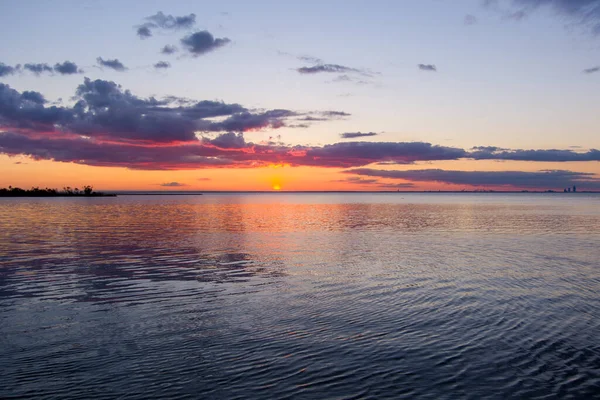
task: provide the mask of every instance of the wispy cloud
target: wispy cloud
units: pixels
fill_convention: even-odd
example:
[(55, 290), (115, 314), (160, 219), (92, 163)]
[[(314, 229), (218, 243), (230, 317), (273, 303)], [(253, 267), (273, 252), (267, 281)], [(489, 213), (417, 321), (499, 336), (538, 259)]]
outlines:
[(45, 63), (25, 63), (23, 67), (24, 69), (34, 73), (34, 74), (39, 75), (45, 72), (49, 72), (52, 73), (53, 71), (52, 67)]
[(374, 132), (368, 132), (364, 133), (360, 132), (347, 132), (345, 133), (341, 133), (340, 136), (341, 137), (345, 139), (357, 138), (364, 137), (370, 137), (377, 136), (378, 134)]
[(180, 16), (167, 15), (160, 11), (155, 14), (147, 17), (146, 18), (144, 23), (136, 26), (136, 33), (142, 40), (153, 36), (153, 30), (175, 30), (188, 29), (194, 26), (196, 21), (196, 15), (192, 13), (192, 14)]
[(341, 65), (335, 64), (318, 64), (316, 65), (307, 67), (303, 67), (297, 68), (297, 72), (304, 74), (332, 73), (365, 73), (362, 70)]
[(176, 53), (178, 50), (178, 48), (176, 46), (172, 45), (164, 45), (166, 46), (162, 47), (160, 53), (168, 55)]
[(595, 73), (600, 71), (600, 66), (595, 67), (586, 69), (583, 70), (584, 73), (589, 74)]
[(159, 185), (163, 187), (182, 187), (189, 186), (189, 185), (182, 183), (174, 181), (173, 182), (169, 182), (160, 184)]
[(546, 8), (549, 9), (562, 18), (567, 19), (570, 23), (579, 25), (596, 35), (600, 35), (600, 0), (484, 0), (484, 6), (500, 11), (506, 18), (520, 20), (540, 9)]
[(18, 73), (24, 70), (31, 72), (38, 76), (44, 73), (52, 74), (57, 73), (61, 75), (67, 75), (80, 73), (84, 72), (73, 62), (69, 61), (65, 61), (62, 63), (57, 63), (52, 67), (47, 63), (27, 63), (23, 65), (19, 64), (15, 66), (10, 66), (0, 62), (0, 77), (11, 75)]
[(128, 69), (122, 62), (117, 59), (107, 59), (105, 60), (101, 57), (97, 57), (96, 61), (98, 65), (112, 69), (116, 71), (122, 72)]
[(171, 65), (169, 62), (163, 61), (159, 61), (153, 65), (155, 69), (167, 69), (171, 67)]
[(437, 72), (437, 68), (435, 65), (431, 64), (417, 64), (418, 68), (423, 71), (436, 72)]
[(463, 20), (464, 25), (468, 26), (477, 24), (478, 20), (476, 16), (470, 14), (466, 14)]

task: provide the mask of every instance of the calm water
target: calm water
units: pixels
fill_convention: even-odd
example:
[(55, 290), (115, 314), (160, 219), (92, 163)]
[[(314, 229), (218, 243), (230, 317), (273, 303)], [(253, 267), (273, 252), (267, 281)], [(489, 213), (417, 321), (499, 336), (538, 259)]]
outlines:
[(258, 398), (600, 398), (600, 195), (462, 194), (392, 194), (279, 194), (179, 196), (122, 196), (115, 198), (0, 199), (0, 398), (204, 398), (227, 399)]

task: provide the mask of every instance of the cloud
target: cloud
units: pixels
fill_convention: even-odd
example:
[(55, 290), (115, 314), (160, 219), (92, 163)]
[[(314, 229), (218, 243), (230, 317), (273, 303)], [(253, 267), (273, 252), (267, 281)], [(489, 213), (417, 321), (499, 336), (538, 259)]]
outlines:
[(536, 11), (542, 8), (549, 8), (559, 16), (567, 19), (574, 23), (582, 26), (596, 35), (600, 34), (600, 0), (519, 0), (489, 1), (483, 3), (488, 7), (499, 8), (500, 4), (505, 4), (508, 11), (505, 11), (506, 17), (514, 19), (521, 19), (527, 15)]
[(423, 71), (437, 72), (437, 68), (435, 65), (429, 64), (418, 64), (418, 68)]
[[(584, 73), (589, 74), (595, 73), (600, 71), (600, 66), (595, 67), (586, 69), (583, 70)], [(1, 77), (1, 73), (0, 75)]]
[[(4, 84), (0, 84), (0, 131), (8, 131), (31, 138), (46, 137), (50, 139), (87, 139), (83, 141), (64, 142), (66, 148), (70, 142), (78, 145), (105, 142), (129, 144), (150, 145), (185, 143), (200, 143), (196, 132), (241, 132), (269, 128), (275, 129), (286, 125), (286, 121), (311, 115), (281, 109), (256, 111), (248, 109), (238, 104), (212, 100), (194, 101), (173, 96), (162, 99), (137, 97), (114, 82), (85, 78), (82, 84), (78, 85), (74, 98), (75, 104), (71, 107), (46, 106), (47, 101), (41, 93), (32, 91), (19, 92)], [(224, 143), (228, 136), (213, 140), (215, 144), (208, 143), (211, 149)], [(6, 136), (13, 144), (16, 137)], [(137, 148), (129, 148), (133, 151), (142, 150)], [(212, 156), (214, 151), (210, 150), (208, 155)]]
[(10, 75), (17, 73), (20, 69), (20, 65), (16, 67), (10, 66), (0, 62), (0, 77), (2, 77)]
[(109, 59), (105, 60), (101, 57), (97, 57), (96, 62), (101, 66), (113, 69), (114, 70), (122, 72), (123, 71), (127, 70), (127, 67), (121, 62), (117, 59)]
[(319, 58), (311, 56), (305, 55), (300, 55), (302, 56), (297, 56), (297, 59), (301, 61), (316, 64), (323, 64), (323, 60)]
[(210, 144), (223, 149), (237, 149), (246, 148), (247, 144), (244, 137), (242, 133), (229, 132), (220, 135), (213, 139), (203, 139), (204, 143)]
[(152, 33), (149, 27), (147, 26), (141, 26), (139, 27), (138, 27), (136, 32), (138, 36), (142, 39), (144, 39), (148, 38), (152, 36)]
[[(288, 145), (279, 140), (253, 143), (242, 133), (259, 129), (275, 129), (285, 126), (296, 126), (303, 121), (315, 122), (333, 120), (350, 116), (346, 112), (333, 110), (302, 112), (284, 109), (253, 110), (236, 103), (210, 100), (199, 101), (173, 96), (163, 98), (139, 97), (112, 81), (84, 79), (76, 90), (70, 106), (54, 106), (41, 93), (34, 91), (18, 91), (0, 82), (0, 153), (15, 156), (28, 156), (36, 160), (51, 160), (98, 166), (114, 166), (148, 170), (168, 170), (229, 167), (234, 168), (252, 168), (275, 164), (339, 168), (357, 168), (379, 163), (400, 165), (432, 161), (467, 159), (484, 160), (513, 160), (539, 162), (585, 162), (600, 161), (600, 151), (592, 149), (584, 152), (570, 150), (513, 150), (492, 146), (479, 146), (468, 150), (422, 142), (368, 142), (352, 141), (321, 145)], [(201, 137), (201, 132), (211, 132), (205, 137)]]
[(404, 189), (410, 189), (415, 187), (415, 183), (383, 183), (378, 185), (378, 187), (386, 189), (397, 189), (395, 190)]
[(230, 39), (226, 38), (214, 38), (212, 34), (207, 31), (199, 31), (186, 36), (180, 40), (181, 44), (194, 56), (199, 56), (224, 46), (230, 42)]
[(47, 102), (43, 95), (41, 93), (33, 91), (24, 91), (21, 95), (21, 100), (25, 102), (31, 102), (38, 105), (41, 105)]
[(524, 161), (547, 162), (571, 162), (594, 161), (600, 161), (600, 151), (593, 149), (586, 152), (577, 152), (570, 150), (560, 150), (556, 149), (542, 150), (524, 150), (520, 149), (512, 150), (502, 149), (493, 146), (489, 147), (474, 147), (475, 151), (470, 152), (466, 157), (478, 160), (503, 160)]
[(165, 45), (161, 50), (160, 52), (163, 54), (169, 55), (174, 53), (178, 51), (177, 47), (173, 45)]
[(196, 15), (192, 13), (188, 15), (180, 16), (167, 15), (160, 11), (155, 14), (147, 17), (146, 16), (144, 24), (136, 26), (136, 33), (142, 40), (153, 36), (152, 30), (156, 29), (169, 30), (175, 30), (188, 29), (194, 26), (196, 21)]
[(600, 180), (594, 174), (561, 170), (548, 170), (535, 172), (513, 171), (464, 171), (433, 169), (400, 171), (394, 170), (379, 170), (365, 168), (346, 170), (345, 173), (379, 178), (400, 179), (415, 182), (431, 182), (447, 184), (466, 185), (477, 187), (499, 187), (507, 189), (514, 188), (531, 189), (559, 189), (575, 185), (584, 190), (594, 190), (600, 188)]
[(24, 64), (23, 68), (38, 75), (39, 75), (44, 72), (53, 72), (53, 69), (48, 64), (44, 63), (28, 63)]
[(527, 13), (523, 10), (519, 10), (514, 12), (508, 13), (504, 15), (504, 19), (511, 20), (520, 21), (526, 18), (527, 17)]
[(167, 69), (171, 67), (171, 65), (169, 62), (163, 61), (159, 61), (153, 65), (155, 69)]
[(177, 182), (173, 181), (175, 182), (171, 182), (159, 184), (160, 186), (167, 187), (184, 187), (189, 185), (183, 183)]
[(81, 71), (75, 63), (70, 61), (65, 61), (62, 63), (56, 63), (54, 66), (54, 71), (60, 74), (65, 75), (67, 75), (81, 73), (84, 71)]
[(62, 63), (56, 63), (53, 68), (47, 63), (27, 63), (22, 66), (20, 64), (14, 67), (0, 63), (0, 77), (13, 74), (21, 71), (22, 68), (35, 74), (40, 75), (47, 72), (51, 74), (56, 73), (63, 75), (77, 74), (82, 72), (74, 62), (69, 61), (65, 61)]
[(476, 16), (470, 14), (466, 14), (464, 18), (463, 23), (468, 26), (477, 24), (478, 20)]
[(272, 110), (261, 113), (242, 112), (235, 114), (220, 122), (207, 122), (199, 125), (200, 130), (209, 131), (231, 131), (244, 132), (254, 130), (259, 130), (265, 128), (269, 128), (276, 129), (284, 126), (283, 118), (296, 116), (297, 114), (289, 110), (278, 109), (280, 110)]
[(202, 178), (197, 178), (198, 181), (210, 181), (213, 179), (205, 177), (200, 177)]
[(330, 73), (349, 73), (353, 72), (358, 73), (365, 73), (358, 69), (344, 66), (336, 64), (318, 64), (318, 65), (307, 67), (302, 67), (297, 69), (297, 72), (304, 74)]
[(359, 132), (348, 132), (346, 133), (341, 133), (340, 136), (341, 137), (345, 139), (355, 138), (364, 137), (368, 137), (377, 136), (378, 134), (374, 132), (363, 133)]
[(348, 177), (348, 178), (337, 180), (333, 180), (330, 182), (341, 183), (347, 183), (351, 184), (368, 185), (378, 183), (379, 183), (379, 179), (365, 179), (361, 177)]
[(148, 20), (152, 27), (158, 27), (158, 28), (175, 30), (180, 29), (186, 29), (190, 28), (195, 24), (196, 20), (196, 15), (192, 13), (188, 15), (180, 16), (166, 15), (160, 11), (155, 14), (144, 19)]

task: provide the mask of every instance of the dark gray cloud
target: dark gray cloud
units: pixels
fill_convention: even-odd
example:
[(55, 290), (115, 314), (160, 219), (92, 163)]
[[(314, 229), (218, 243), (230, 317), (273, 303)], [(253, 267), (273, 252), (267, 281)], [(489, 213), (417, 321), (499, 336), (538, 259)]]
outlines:
[(272, 110), (261, 113), (242, 112), (235, 114), (220, 122), (207, 122), (200, 124), (199, 128), (204, 131), (230, 131), (243, 132), (268, 128), (276, 129), (284, 126), (284, 118), (298, 116), (294, 111), (278, 109), (280, 110)]
[(136, 32), (138, 36), (142, 39), (144, 39), (148, 38), (152, 36), (152, 33), (149, 27), (147, 26), (141, 26), (139, 27), (138, 27)]
[[(81, 73), (83, 73), (74, 62), (69, 61), (65, 61), (61, 63), (56, 63), (53, 68), (47, 63), (25, 63), (22, 68), (37, 75), (44, 73), (51, 73), (49, 74), (57, 73), (61, 75), (67, 75)], [(0, 63), (0, 76), (3, 76), (3, 70), (6, 75), (18, 72), (22, 69), (20, 64), (15, 67), (7, 66)]]
[(351, 116), (351, 114), (346, 112), (340, 111), (323, 111), (321, 112), (317, 112), (317, 114), (319, 114), (329, 119), (330, 118), (342, 118)]
[(307, 157), (311, 157), (319, 160), (323, 163), (332, 166), (349, 167), (353, 166), (366, 165), (377, 162), (383, 162), (387, 161), (399, 164), (409, 164), (419, 161), (448, 160), (453, 160), (465, 157), (466, 153), (464, 149), (443, 146), (433, 145), (429, 143), (419, 142), (347, 142), (345, 143), (337, 143), (326, 145), (322, 147), (308, 149), (306, 153)]
[(358, 73), (362, 73), (364, 72), (358, 69), (340, 65), (336, 64), (318, 64), (318, 65), (307, 67), (302, 67), (297, 69), (297, 72), (304, 74), (330, 73), (351, 73), (353, 72)]
[(160, 186), (167, 187), (184, 187), (189, 185), (183, 183), (177, 182), (173, 181), (175, 182), (169, 182), (160, 184)]
[(340, 183), (346, 183), (364, 185), (369, 185), (379, 183), (379, 179), (367, 179), (360, 177), (348, 177), (348, 178), (336, 180), (332, 180), (331, 182)]
[(160, 11), (154, 15), (144, 18), (154, 27), (173, 30), (180, 29), (188, 29), (194, 26), (196, 19), (196, 15), (192, 13), (188, 15), (180, 16), (167, 15)]
[(524, 161), (547, 162), (573, 162), (596, 161), (600, 161), (600, 151), (593, 149), (586, 152), (577, 152), (570, 150), (560, 150), (556, 149), (542, 150), (521, 150), (523, 149), (509, 150), (491, 146), (487, 147), (477, 147), (466, 156), (476, 160), (503, 160)]
[(36, 75), (40, 75), (41, 73), (48, 72), (52, 73), (53, 71), (52, 67), (45, 63), (27, 63), (22, 67), (25, 69), (36, 74)]
[(374, 132), (369, 132), (365, 133), (359, 132), (347, 132), (345, 133), (341, 133), (340, 136), (345, 139), (355, 138), (364, 137), (368, 137), (377, 136), (378, 134)]
[(144, 24), (136, 26), (136, 33), (142, 40), (153, 36), (153, 30), (157, 29), (164, 30), (175, 30), (188, 29), (194, 26), (196, 21), (196, 15), (192, 13), (188, 15), (180, 16), (167, 15), (160, 11), (155, 14), (147, 17), (146, 16)]
[(63, 75), (67, 75), (81, 73), (83, 72), (78, 67), (76, 63), (69, 61), (65, 61), (62, 63), (56, 63), (54, 66), (54, 71), (58, 73)]
[(159, 61), (153, 65), (155, 69), (167, 69), (171, 67), (171, 65), (169, 62), (163, 61)]
[(173, 45), (165, 45), (161, 50), (160, 52), (163, 54), (169, 55), (174, 53), (178, 51), (177, 47)]
[(2, 77), (14, 74), (20, 71), (20, 65), (17, 67), (10, 66), (0, 62), (0, 77)]
[(41, 93), (33, 91), (23, 91), (21, 95), (21, 100), (25, 102), (32, 102), (39, 105), (44, 104), (47, 102), (43, 95)]
[(74, 107), (47, 106), (44, 97), (38, 92), (19, 92), (4, 84), (0, 84), (0, 129), (37, 132), (58, 132), (74, 134), (120, 142), (140, 141), (161, 143), (180, 142), (198, 142), (196, 132), (204, 131), (215, 132), (240, 132), (268, 128), (278, 128), (285, 125), (285, 121), (303, 115), (287, 110), (278, 109), (263, 111), (252, 111), (240, 105), (208, 100), (196, 102), (171, 96), (161, 100), (153, 98), (140, 98), (113, 82), (102, 80), (92, 80), (85, 78), (84, 82), (77, 87)]
[(476, 16), (470, 14), (466, 14), (464, 18), (463, 23), (468, 26), (477, 24), (478, 20)]
[(596, 178), (594, 174), (561, 170), (550, 170), (534, 172), (514, 171), (463, 171), (434, 169), (399, 171), (381, 170), (363, 168), (346, 170), (346, 173), (364, 176), (393, 179), (400, 179), (415, 182), (431, 182), (448, 184), (467, 185), (477, 187), (497, 187), (547, 190), (545, 189), (560, 189), (574, 185), (583, 190), (595, 190), (600, 188), (600, 179)]
[(27, 91), (20, 93), (7, 85), (0, 83), (0, 130), (11, 128), (16, 129), (28, 129), (44, 131), (54, 131), (55, 125), (67, 123), (72, 120), (73, 116), (71, 110), (54, 106), (48, 107), (44, 106), (45, 100), (41, 93), (31, 91)]
[(198, 56), (207, 53), (224, 46), (230, 42), (230, 39), (226, 38), (214, 38), (212, 34), (207, 31), (199, 31), (186, 36), (180, 40), (185, 49), (193, 55)]
[(418, 64), (418, 68), (423, 71), (437, 72), (437, 68), (435, 65), (429, 64)]
[(390, 189), (394, 190), (409, 189), (415, 188), (415, 184), (413, 183), (382, 183), (378, 185), (379, 188), (384, 189)]
[(105, 60), (101, 57), (97, 57), (96, 62), (101, 66), (113, 69), (114, 70), (121, 72), (127, 70), (127, 67), (121, 62), (117, 59), (109, 59)]
[(244, 137), (242, 133), (229, 132), (219, 135), (213, 139), (209, 139), (203, 138), (203, 143), (210, 144), (223, 149), (237, 149), (246, 148), (247, 144)]
[(589, 74), (595, 73), (600, 71), (600, 66), (595, 67), (586, 69), (583, 70), (584, 73)]
[(571, 22), (583, 26), (594, 34), (600, 34), (600, 0), (500, 0), (486, 0), (483, 5), (498, 9), (504, 6), (504, 11), (506, 18), (521, 19), (541, 8), (548, 8), (563, 18), (567, 18)]

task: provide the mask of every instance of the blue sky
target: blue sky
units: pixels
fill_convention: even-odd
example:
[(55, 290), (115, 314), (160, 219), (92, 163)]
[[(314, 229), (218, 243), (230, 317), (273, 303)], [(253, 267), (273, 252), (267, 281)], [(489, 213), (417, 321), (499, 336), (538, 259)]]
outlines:
[[(256, 142), (281, 134), (282, 141), (292, 145), (324, 145), (338, 142), (340, 132), (376, 132), (379, 136), (365, 140), (393, 142), (421, 141), (453, 147), (492, 146), (514, 149), (568, 149), (579, 145), (583, 150), (600, 148), (598, 101), (600, 97), (600, 73), (583, 73), (587, 69), (600, 65), (600, 36), (590, 31), (600, 19), (600, 0), (574, 0), (597, 13), (583, 23), (580, 11), (569, 9), (566, 0), (545, 0), (542, 7), (531, 8), (534, 0), (483, 1), (479, 0), (404, 0), (396, 1), (227, 1), (215, 2), (193, 1), (25, 1), (0, 3), (0, 62), (6, 64), (75, 62), (85, 73), (72, 75), (20, 73), (0, 77), (0, 81), (20, 92), (27, 90), (39, 91), (50, 101), (62, 99), (64, 105), (71, 104), (75, 89), (86, 77), (116, 82), (139, 97), (176, 95), (182, 97), (237, 103), (252, 109), (284, 109), (305, 112), (320, 110), (342, 110), (352, 116), (313, 124), (307, 129), (285, 127), (244, 133), (247, 139)], [(159, 11), (172, 16), (196, 15), (194, 27), (178, 30), (154, 29), (152, 38), (140, 39), (135, 30)], [(228, 38), (230, 43), (195, 58), (185, 51), (179, 40), (192, 32), (207, 30), (216, 38)], [(317, 64), (335, 64), (358, 70), (347, 73), (300, 74), (297, 69)], [(97, 58), (120, 60), (128, 69), (122, 72), (97, 67)], [(169, 56), (159, 52), (164, 45), (176, 45), (180, 51)], [(168, 61), (172, 68), (158, 71), (151, 66), (159, 61)], [(418, 64), (435, 65), (436, 71), (420, 70)], [(319, 58), (320, 62), (309, 62), (301, 57)]]

